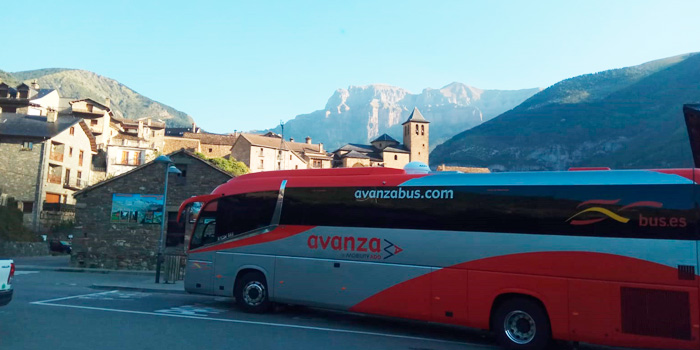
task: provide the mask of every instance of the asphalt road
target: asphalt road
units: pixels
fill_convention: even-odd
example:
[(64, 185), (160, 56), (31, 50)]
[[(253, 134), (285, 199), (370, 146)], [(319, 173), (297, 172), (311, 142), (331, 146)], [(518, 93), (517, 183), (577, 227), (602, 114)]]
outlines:
[(0, 349), (189, 349), (382, 349), (432, 350), (445, 349), (496, 349), (491, 340), (482, 332), (442, 327), (298, 307), (281, 308), (270, 314), (256, 315), (242, 313), (234, 307), (230, 299), (181, 294), (150, 293), (120, 290), (106, 291), (89, 288), (93, 283), (106, 283), (115, 278), (122, 280), (131, 277), (108, 274), (76, 273), (45, 271), (18, 271), (14, 281), (15, 297), (8, 306), (0, 308)]
[[(90, 287), (94, 284), (124, 283), (131, 279), (142, 281), (143, 276), (23, 270), (19, 269), (14, 281), (15, 297), (8, 306), (0, 308), (0, 349), (100, 349), (173, 349), (305, 349), (404, 349), (408, 350), (497, 349), (490, 336), (480, 331), (387, 319), (301, 307), (279, 307), (275, 312), (262, 315), (246, 314), (234, 307), (231, 299), (197, 295), (113, 290), (98, 290)], [(604, 349), (582, 345), (581, 349)]]

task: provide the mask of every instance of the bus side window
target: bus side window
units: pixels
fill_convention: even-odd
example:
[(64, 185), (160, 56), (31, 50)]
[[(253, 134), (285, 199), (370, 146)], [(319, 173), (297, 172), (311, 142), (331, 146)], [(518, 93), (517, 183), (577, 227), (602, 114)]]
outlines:
[(254, 230), (265, 227), (270, 226), (276, 205), (278, 195), (277, 191), (266, 191), (229, 196), (219, 199), (219, 207), (217, 218), (216, 235), (219, 240), (224, 240)]
[(218, 201), (211, 201), (201, 210), (200, 210), (194, 232), (191, 239), (190, 249), (194, 249), (204, 245), (212, 243), (216, 241), (215, 231), (216, 233), (216, 220), (218, 205)]

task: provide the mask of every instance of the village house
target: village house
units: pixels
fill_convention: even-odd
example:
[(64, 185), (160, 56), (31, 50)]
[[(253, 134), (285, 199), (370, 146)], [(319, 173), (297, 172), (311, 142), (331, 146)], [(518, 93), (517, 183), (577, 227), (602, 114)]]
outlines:
[(403, 145), (386, 133), (371, 141), (370, 145), (356, 144), (346, 144), (333, 152), (333, 167), (368, 167), (373, 166), (397, 168), (402, 168), (411, 161), (419, 161), (429, 165), (429, 123), (422, 115), (416, 107), (403, 124)]
[(231, 156), (247, 165), (251, 173), (263, 171), (301, 169), (324, 168), (331, 168), (332, 157), (324, 150), (322, 143), (313, 144), (310, 137), (306, 138), (305, 143), (296, 142), (292, 139), (286, 141), (280, 135), (270, 132), (264, 135), (241, 133), (231, 149)]
[[(163, 207), (163, 195), (165, 180), (165, 163), (150, 162), (136, 167), (127, 172), (79, 191), (74, 195), (77, 201), (75, 218), (76, 224), (76, 236), (73, 240), (72, 266), (120, 269), (154, 270), (156, 262), (156, 255), (160, 233)], [(218, 186), (230, 179), (232, 175), (223, 171), (188, 151), (181, 150), (168, 155), (181, 174), (168, 174), (166, 213), (166, 254), (184, 254), (186, 238), (186, 226), (176, 221), (179, 204), (192, 196), (210, 193)]]
[(28, 85), (23, 83), (14, 88), (9, 87), (6, 83), (0, 82), (0, 113), (14, 113), (41, 116), (46, 116), (49, 110), (59, 110), (59, 102), (60, 98), (58, 92), (54, 89), (40, 89), (38, 83), (35, 81)]
[[(231, 134), (227, 135), (215, 134), (203, 132), (193, 124), (193, 128), (167, 128), (166, 131), (164, 151), (166, 153), (182, 149), (200, 153), (209, 158), (229, 158), (231, 149), (238, 137), (238, 133)], [(186, 131), (188, 130), (196, 130), (196, 132)], [(169, 134), (173, 136), (167, 136)]]
[(37, 232), (41, 232), (64, 220), (69, 220), (73, 217), (74, 192), (86, 186), (90, 176), (92, 155), (97, 151), (95, 139), (87, 125), (81, 118), (60, 115), (55, 111), (49, 110), (47, 116), (41, 116), (16, 113), (0, 113), (0, 175), (0, 196), (15, 198), (18, 203), (18, 207), (24, 213), (23, 224)]

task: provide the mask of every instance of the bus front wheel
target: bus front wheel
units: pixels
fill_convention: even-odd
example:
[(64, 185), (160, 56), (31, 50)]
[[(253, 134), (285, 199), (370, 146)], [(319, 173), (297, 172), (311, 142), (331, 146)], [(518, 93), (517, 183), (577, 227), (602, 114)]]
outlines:
[(254, 313), (263, 313), (269, 311), (271, 304), (269, 300), (269, 295), (265, 276), (259, 272), (247, 272), (238, 279), (234, 293), (236, 304), (244, 311)]
[(506, 300), (497, 307), (494, 313), (494, 318), (493, 329), (496, 333), (498, 343), (504, 348), (514, 350), (539, 350), (544, 349), (549, 345), (551, 338), (551, 332), (549, 320), (546, 312), (542, 306), (533, 300), (526, 298), (521, 298), (517, 297)]

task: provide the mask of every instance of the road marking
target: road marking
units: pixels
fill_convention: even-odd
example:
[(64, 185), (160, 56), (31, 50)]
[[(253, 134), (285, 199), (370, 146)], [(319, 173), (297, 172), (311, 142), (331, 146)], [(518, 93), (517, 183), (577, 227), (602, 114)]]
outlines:
[[(487, 349), (497, 349), (493, 346), (439, 339), (378, 332), (361, 331), (333, 328), (308, 326), (269, 322), (253, 321), (217, 318), (202, 316), (187, 315), (167, 313), (126, 310), (97, 307), (75, 305), (57, 304), (51, 302), (77, 298), (85, 295), (76, 296), (42, 301), (31, 302), (30, 304), (36, 305), (60, 307), (91, 310), (134, 314), (158, 316), (205, 320), (233, 323), (253, 325), (310, 330), (329, 332), (352, 334), (375, 336), (403, 339), (437, 342), (450, 344), (467, 345)], [(92, 294), (104, 294), (118, 292), (116, 290), (105, 292)]]
[(30, 274), (39, 273), (39, 271), (15, 271), (15, 276), (20, 275), (25, 275)]
[(210, 314), (217, 314), (222, 313), (226, 310), (215, 308), (207, 307), (199, 305), (184, 305), (186, 306), (175, 307), (167, 309), (157, 310), (154, 312), (161, 313), (188, 315), (206, 317)]
[(73, 296), (60, 298), (51, 299), (47, 300), (32, 302), (29, 304), (41, 304), (53, 302), (57, 301), (66, 300), (84, 297), (96, 295), (100, 295), (104, 294), (115, 293), (119, 291), (117, 290), (113, 290), (111, 291), (110, 291), (95, 293), (86, 294)]

